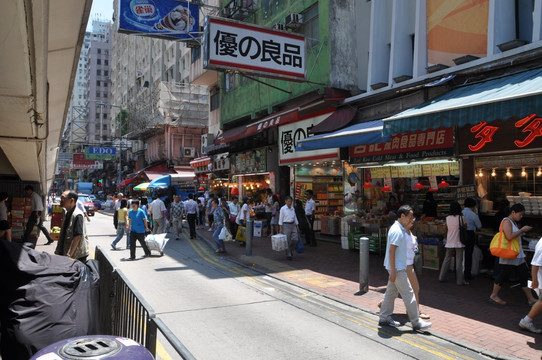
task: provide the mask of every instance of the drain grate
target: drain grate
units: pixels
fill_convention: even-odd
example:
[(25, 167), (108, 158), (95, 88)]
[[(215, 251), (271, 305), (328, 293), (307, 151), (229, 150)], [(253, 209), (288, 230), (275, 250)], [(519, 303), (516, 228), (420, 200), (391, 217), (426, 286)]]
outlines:
[(87, 359), (91, 360), (96, 359), (101, 359), (105, 357), (112, 356), (118, 353), (122, 350), (122, 345), (113, 339), (95, 337), (97, 338), (84, 338), (71, 341), (66, 344), (59, 350), (59, 354), (70, 360)]

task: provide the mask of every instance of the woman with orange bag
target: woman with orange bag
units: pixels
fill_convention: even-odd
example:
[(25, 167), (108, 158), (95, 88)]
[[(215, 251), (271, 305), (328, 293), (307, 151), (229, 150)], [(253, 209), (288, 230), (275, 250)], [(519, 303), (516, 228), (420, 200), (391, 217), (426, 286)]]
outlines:
[(521, 245), (521, 236), (533, 228), (530, 226), (524, 226), (520, 229), (517, 224), (523, 217), (525, 213), (525, 209), (522, 204), (516, 203), (510, 209), (510, 215), (502, 220), (502, 230), (507, 239), (513, 239), (518, 238), (520, 243), (520, 254), (514, 259), (499, 258), (499, 271), (495, 279), (493, 290), (490, 296), (490, 301), (499, 305), (506, 305), (506, 302), (499, 298), (498, 294), (504, 281), (509, 277), (513, 270), (517, 270), (519, 278), (520, 285), (526, 296), (529, 305), (533, 305), (537, 300), (533, 295), (532, 289), (527, 287), (527, 283), (529, 275), (529, 270), (525, 261), (525, 254)]

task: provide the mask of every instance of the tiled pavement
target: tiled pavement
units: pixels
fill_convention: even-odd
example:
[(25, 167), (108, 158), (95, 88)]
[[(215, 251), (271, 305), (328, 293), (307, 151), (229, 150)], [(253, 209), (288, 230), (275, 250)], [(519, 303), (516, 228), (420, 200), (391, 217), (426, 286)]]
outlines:
[[(519, 319), (526, 315), (530, 308), (522, 291), (518, 288), (503, 287), (499, 295), (509, 303), (504, 307), (490, 303), (489, 298), (493, 283), (490, 276), (481, 274), (466, 286), (456, 286), (453, 274), (449, 274), (449, 281), (440, 284), (437, 271), (424, 269), (420, 278), (422, 311), (430, 315), (433, 326), (431, 330), (432, 334), (482, 352), (493, 357), (504, 358), (541, 359), (542, 336), (523, 331), (518, 326)], [(293, 260), (287, 260), (283, 252), (272, 252), (269, 236), (253, 239), (252, 256), (246, 256), (246, 248), (236, 243), (227, 243), (225, 256), (274, 276), (376, 314), (378, 310), (377, 304), (383, 297), (387, 280), (387, 273), (383, 267), (383, 257), (376, 255), (370, 255), (369, 293), (356, 295), (359, 290), (359, 252), (341, 249), (340, 244), (320, 241), (317, 247), (306, 247), (304, 254), (295, 254)], [(395, 305), (395, 316), (397, 320), (404, 322), (408, 321), (402, 300), (396, 300)], [(198, 237), (215, 246), (210, 232), (206, 230), (198, 230)], [(542, 328), (542, 318), (534, 321)]]

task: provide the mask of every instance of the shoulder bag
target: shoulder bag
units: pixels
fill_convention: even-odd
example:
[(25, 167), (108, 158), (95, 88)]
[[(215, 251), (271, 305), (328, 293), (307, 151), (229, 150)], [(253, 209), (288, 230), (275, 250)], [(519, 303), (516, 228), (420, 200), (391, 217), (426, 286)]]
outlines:
[(467, 245), (468, 240), (469, 236), (468, 231), (464, 225), (464, 223), (461, 215), (459, 215), (459, 227), (460, 241), (463, 245)]
[(515, 259), (519, 255), (520, 249), (520, 245), (519, 238), (507, 239), (503, 231), (503, 225), (506, 217), (501, 223), (499, 232), (494, 236), (490, 244), (490, 251), (493, 256), (499, 257), (507, 259)]

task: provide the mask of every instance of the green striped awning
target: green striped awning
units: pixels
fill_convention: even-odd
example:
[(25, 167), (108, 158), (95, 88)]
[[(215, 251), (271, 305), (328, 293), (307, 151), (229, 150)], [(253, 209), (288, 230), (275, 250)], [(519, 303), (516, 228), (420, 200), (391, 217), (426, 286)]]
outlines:
[(520, 73), (454, 89), (430, 101), (387, 118), (383, 120), (383, 135), (391, 135), (411, 131), (433, 129), (441, 127), (461, 127), (467, 124), (476, 124), (482, 121), (491, 122), (498, 119), (505, 120), (514, 117), (522, 118), (530, 114), (536, 113), (542, 116), (542, 67)]

